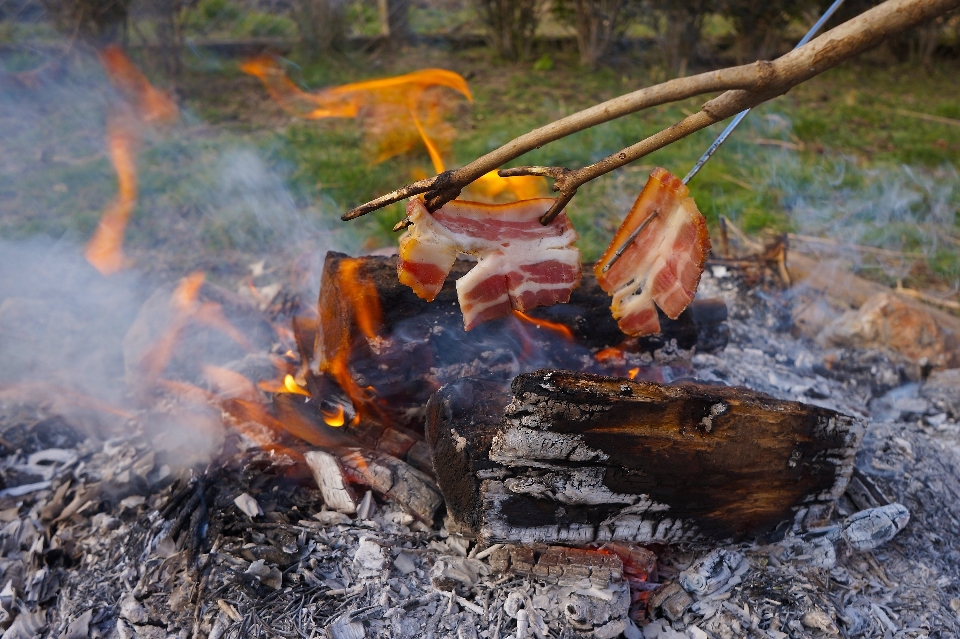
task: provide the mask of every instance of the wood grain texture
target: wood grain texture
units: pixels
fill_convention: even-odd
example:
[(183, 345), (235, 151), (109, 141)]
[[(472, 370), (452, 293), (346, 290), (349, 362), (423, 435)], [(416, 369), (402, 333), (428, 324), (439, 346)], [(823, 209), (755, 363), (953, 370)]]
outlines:
[(541, 371), (516, 377), (509, 394), (490, 382), (466, 379), (443, 388), (432, 398), (428, 410), (427, 437), (439, 483), (452, 516), (490, 542), (556, 542), (580, 544), (608, 540), (668, 542), (703, 539), (732, 539), (765, 534), (788, 525), (815, 524), (826, 517), (847, 483), (865, 426), (859, 420), (822, 408), (779, 400), (745, 389), (694, 384), (664, 385), (562, 371)]

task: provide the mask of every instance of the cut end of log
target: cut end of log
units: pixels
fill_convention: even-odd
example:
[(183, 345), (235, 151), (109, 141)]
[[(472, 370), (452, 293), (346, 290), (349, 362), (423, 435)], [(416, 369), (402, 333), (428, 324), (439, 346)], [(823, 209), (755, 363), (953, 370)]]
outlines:
[(702, 539), (723, 540), (768, 534), (777, 529), (821, 523), (845, 489), (865, 426), (859, 420), (827, 409), (775, 399), (746, 389), (692, 384), (665, 385), (563, 371), (540, 371), (516, 377), (509, 394), (489, 381), (463, 380), (443, 388), (431, 399), (427, 432), (439, 484), (452, 516), (489, 542), (586, 544), (614, 540), (669, 543)]

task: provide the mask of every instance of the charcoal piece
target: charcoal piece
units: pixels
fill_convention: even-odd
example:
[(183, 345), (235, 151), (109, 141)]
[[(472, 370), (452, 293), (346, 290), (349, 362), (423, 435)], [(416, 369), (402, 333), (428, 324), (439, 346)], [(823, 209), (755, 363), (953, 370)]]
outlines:
[(564, 371), (545, 370), (516, 377), (509, 393), (495, 383), (466, 379), (442, 388), (429, 402), (426, 440), (431, 447), (437, 479), (452, 517), (488, 542), (584, 544), (612, 539), (642, 543), (737, 539), (764, 535), (784, 526), (821, 525), (847, 484), (865, 427), (859, 420), (827, 409), (776, 399), (750, 390), (689, 383), (666, 385)]
[[(387, 425), (422, 429), (423, 407), (430, 395), (442, 385), (460, 378), (489, 373), (507, 381), (519, 373), (548, 366), (602, 372), (592, 354), (598, 349), (617, 346), (632, 352), (652, 352), (675, 343), (679, 349), (717, 350), (727, 345), (726, 306), (722, 300), (695, 301), (677, 320), (661, 317), (662, 334), (631, 340), (619, 330), (609, 311), (610, 297), (600, 289), (590, 269), (585, 270), (581, 285), (573, 291), (570, 303), (533, 309), (528, 316), (559, 325), (559, 329), (525, 322), (513, 316), (489, 321), (465, 333), (454, 282), (474, 265), (459, 260), (435, 300), (428, 304), (397, 280), (396, 257), (371, 256), (355, 258), (331, 251), (326, 257), (319, 298), (321, 372), (338, 377), (341, 384), (357, 386), (351, 396), (361, 412)], [(359, 392), (370, 387), (374, 392)]]

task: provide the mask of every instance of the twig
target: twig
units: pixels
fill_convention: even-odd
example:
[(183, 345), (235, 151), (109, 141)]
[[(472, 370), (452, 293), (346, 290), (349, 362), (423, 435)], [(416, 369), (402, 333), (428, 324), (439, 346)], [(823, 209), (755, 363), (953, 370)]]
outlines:
[[(460, 168), (406, 186), (349, 211), (342, 219), (352, 219), (414, 195), (423, 194), (428, 210), (433, 211), (459, 196), (462, 189), (478, 178), (529, 151), (582, 130), (647, 108), (717, 91), (727, 92), (704, 104), (701, 110), (667, 129), (590, 166), (574, 171), (556, 168), (559, 178), (553, 188), (562, 194), (541, 220), (545, 225), (556, 216), (584, 183), (631, 162), (705, 127), (778, 96), (799, 84), (878, 44), (883, 40), (960, 6), (960, 0), (888, 0), (772, 62), (762, 61), (673, 80), (618, 97), (534, 130)], [(534, 173), (512, 168), (510, 175), (545, 175), (545, 167), (533, 167)]]
[(952, 300), (944, 299), (928, 294), (918, 290), (903, 287), (901, 280), (898, 280), (895, 290), (896, 292), (928, 303), (955, 310), (960, 310), (960, 302)]
[(957, 246), (960, 246), (960, 239), (952, 237), (952, 236), (943, 234), (940, 237), (948, 242)]
[(890, 257), (905, 258), (924, 258), (926, 254), (919, 252), (907, 252), (862, 245), (838, 241), (828, 238), (824, 238), (790, 233), (788, 236), (790, 240), (797, 240), (810, 243), (822, 244), (842, 248), (851, 249), (860, 252)]
[(942, 124), (946, 124), (956, 126), (960, 126), (960, 120), (956, 119), (918, 112), (908, 110), (899, 108), (895, 108), (894, 111), (898, 114), (923, 120)]

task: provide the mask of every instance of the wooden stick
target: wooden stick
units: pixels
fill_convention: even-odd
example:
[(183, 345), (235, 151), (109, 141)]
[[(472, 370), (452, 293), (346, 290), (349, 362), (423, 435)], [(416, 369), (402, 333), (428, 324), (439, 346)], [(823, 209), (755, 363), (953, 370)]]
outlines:
[[(481, 176), (534, 149), (577, 132), (651, 107), (717, 91), (727, 92), (703, 105), (702, 110), (665, 130), (594, 164), (576, 171), (552, 167), (560, 177), (553, 188), (563, 194), (544, 218), (549, 222), (573, 196), (579, 186), (703, 128), (783, 94), (791, 88), (878, 44), (893, 35), (907, 30), (960, 6), (960, 0), (888, 0), (772, 62), (764, 61), (676, 79), (621, 96), (553, 122), (521, 136), (464, 166), (406, 186), (353, 209), (341, 218), (349, 220), (415, 195), (424, 194), (428, 210), (433, 211), (459, 196), (462, 189)], [(525, 174), (524, 169), (510, 169), (510, 175), (548, 175), (541, 166)]]

